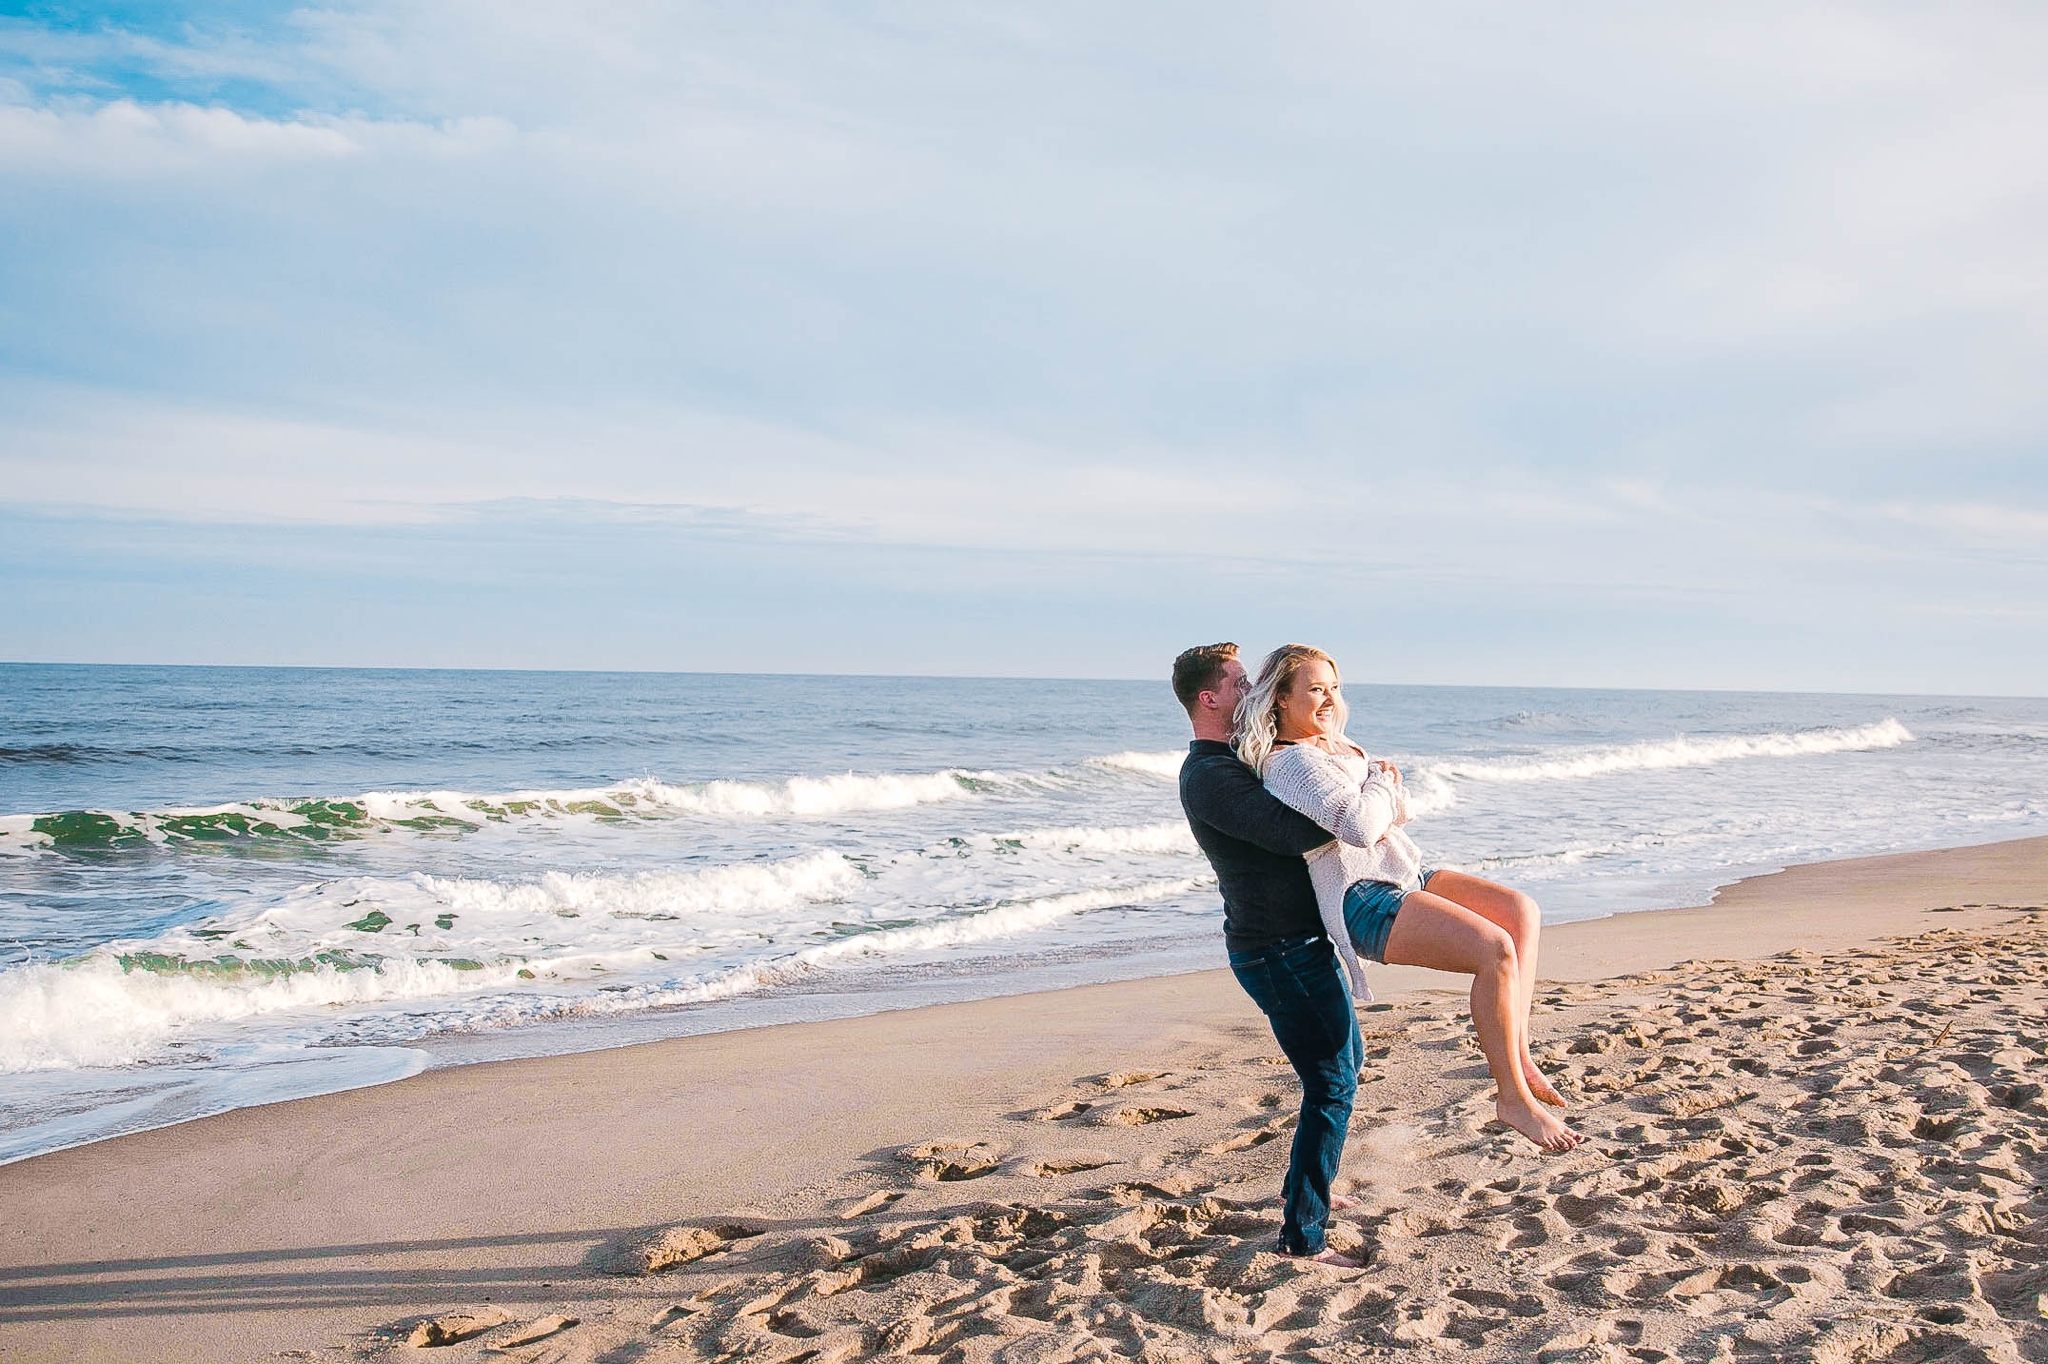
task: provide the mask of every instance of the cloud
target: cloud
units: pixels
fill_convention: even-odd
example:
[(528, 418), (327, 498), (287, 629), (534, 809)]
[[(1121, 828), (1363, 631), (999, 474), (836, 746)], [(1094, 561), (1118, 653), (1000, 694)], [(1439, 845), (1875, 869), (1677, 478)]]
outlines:
[(1879, 512), (1888, 521), (1947, 532), (1957, 542), (1972, 545), (1995, 545), (2028, 551), (2035, 557), (2048, 562), (2048, 511), (1971, 503), (1944, 504), (1932, 501), (1914, 504), (1888, 503)]
[(1748, 598), (1752, 621), (1934, 576), (1943, 600), (1984, 605), (1982, 654), (2043, 647), (1996, 624), (2035, 581), (2026, 545), (2048, 492), (2035, 452), (2048, 434), (2048, 108), (2034, 75), (2048, 49), (2048, 18), (2019, 7), (1891, 12), (1743, 3), (1704, 11), (1299, 5), (1253, 17), (1229, 6), (745, 8), (644, 3), (546, 7), (370, 1), (309, 10), (192, 9), (160, 17), (0, 23), (0, 316), (0, 471), (12, 502), (190, 521), (438, 532), (480, 507), (606, 505), (622, 516), (732, 517), (766, 542), (1167, 564), (1210, 585), (1325, 570), (1343, 584), (1428, 584), (1442, 621), (1525, 591), (1590, 602), (1628, 592), (1723, 630), (1704, 603)]
[(0, 107), (0, 170), (131, 176), (174, 176), (204, 163), (321, 159), (360, 154), (364, 145), (344, 128), (331, 125), (245, 117), (231, 110), (178, 103), (143, 106), (126, 99), (83, 109)]

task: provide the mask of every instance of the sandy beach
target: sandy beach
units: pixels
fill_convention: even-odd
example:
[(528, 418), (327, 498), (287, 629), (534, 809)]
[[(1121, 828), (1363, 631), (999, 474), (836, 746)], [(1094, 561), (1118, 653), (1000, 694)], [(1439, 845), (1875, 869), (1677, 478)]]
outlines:
[(1370, 1259), (1357, 1274), (1307, 1267), (1271, 1254), (1295, 1083), (1255, 1010), (1224, 971), (432, 1072), (397, 1084), (229, 1114), (0, 1167), (0, 1360), (832, 1360), (886, 1354), (960, 1360), (1366, 1358), (1443, 1354), (1478, 1360), (2048, 1360), (2048, 935), (2048, 838), (1804, 867), (1731, 886), (1710, 906), (1567, 925), (1546, 933), (1536, 1050), (1593, 1140), (1567, 1157), (1546, 1157), (1491, 1123), (1491, 1092), (1452, 978), (1379, 968), (1345, 1177), (1360, 1206), (1340, 1216), (1331, 1240)]

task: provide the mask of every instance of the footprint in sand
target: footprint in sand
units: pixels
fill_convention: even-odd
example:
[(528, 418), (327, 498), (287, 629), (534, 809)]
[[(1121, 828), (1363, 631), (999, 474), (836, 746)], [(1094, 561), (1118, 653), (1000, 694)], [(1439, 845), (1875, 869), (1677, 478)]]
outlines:
[(985, 1143), (964, 1144), (955, 1142), (934, 1141), (906, 1148), (898, 1153), (898, 1160), (914, 1169), (918, 1179), (936, 1182), (956, 1182), (981, 1178), (996, 1172), (1000, 1156), (995, 1148)]
[(452, 1313), (418, 1322), (411, 1327), (404, 1340), (405, 1345), (412, 1348), (441, 1347), (472, 1339), (513, 1319), (510, 1313), (499, 1307), (484, 1307), (469, 1311)]
[(1092, 1102), (1081, 1100), (1070, 1100), (1035, 1111), (1030, 1115), (1033, 1121), (1047, 1122), (1068, 1120), (1079, 1117), (1094, 1107)]
[(500, 1352), (538, 1343), (556, 1336), (580, 1324), (578, 1317), (561, 1314), (550, 1314), (531, 1321), (517, 1328), (511, 1335), (491, 1342), (491, 1348)]
[(850, 1220), (864, 1216), (884, 1208), (903, 1197), (903, 1190), (881, 1190), (869, 1194), (842, 1208), (836, 1215), (842, 1220)]
[(1168, 1078), (1170, 1072), (1147, 1072), (1127, 1071), (1112, 1073), (1087, 1079), (1082, 1083), (1092, 1083), (1104, 1090), (1113, 1091)]
[(1450, 1296), (1469, 1305), (1516, 1317), (1542, 1316), (1548, 1309), (1541, 1299), (1531, 1293), (1512, 1294), (1480, 1289), (1453, 1289)]
[(1250, 1131), (1242, 1132), (1201, 1148), (1204, 1154), (1215, 1156), (1229, 1154), (1249, 1149), (1271, 1141), (1283, 1135), (1285, 1127), (1270, 1124)]
[(633, 1237), (605, 1248), (598, 1254), (596, 1267), (606, 1273), (618, 1275), (641, 1275), (658, 1273), (723, 1252), (736, 1242), (763, 1235), (761, 1229), (740, 1224), (678, 1225)]
[(1194, 1116), (1191, 1111), (1165, 1107), (1129, 1106), (1116, 1109), (1102, 1115), (1098, 1120), (1103, 1125), (1132, 1127), (1183, 1119)]

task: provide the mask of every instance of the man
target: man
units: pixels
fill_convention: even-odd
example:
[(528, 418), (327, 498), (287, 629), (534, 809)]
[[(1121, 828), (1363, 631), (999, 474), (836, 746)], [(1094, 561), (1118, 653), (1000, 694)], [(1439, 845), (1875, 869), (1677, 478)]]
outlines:
[(1267, 1017), (1280, 1047), (1302, 1081), (1303, 1099), (1284, 1186), (1281, 1252), (1347, 1268), (1361, 1264), (1325, 1246), (1325, 1228), (1333, 1203), (1332, 1188), (1348, 1129), (1362, 1047), (1353, 1005), (1319, 914), (1304, 854), (1331, 841), (1332, 834), (1271, 796), (1255, 773), (1238, 759), (1230, 745), (1235, 709), (1248, 683), (1235, 643), (1190, 648), (1175, 659), (1174, 692), (1188, 713), (1195, 736), (1180, 772), (1180, 797), (1195, 838), (1216, 872), (1224, 905), (1226, 944), (1233, 973)]

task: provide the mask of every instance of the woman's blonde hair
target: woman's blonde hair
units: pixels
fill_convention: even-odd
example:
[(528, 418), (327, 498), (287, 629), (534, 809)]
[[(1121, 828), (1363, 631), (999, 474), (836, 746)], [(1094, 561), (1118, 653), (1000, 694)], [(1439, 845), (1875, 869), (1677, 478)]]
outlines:
[[(1253, 686), (1241, 699), (1235, 718), (1235, 749), (1242, 761), (1261, 773), (1276, 744), (1279, 696), (1289, 688), (1297, 672), (1312, 662), (1326, 662), (1341, 689), (1341, 674), (1334, 659), (1320, 649), (1300, 644), (1286, 644), (1270, 653), (1262, 664)], [(1342, 735), (1348, 723), (1348, 710), (1340, 689), (1334, 698), (1338, 733)]]

